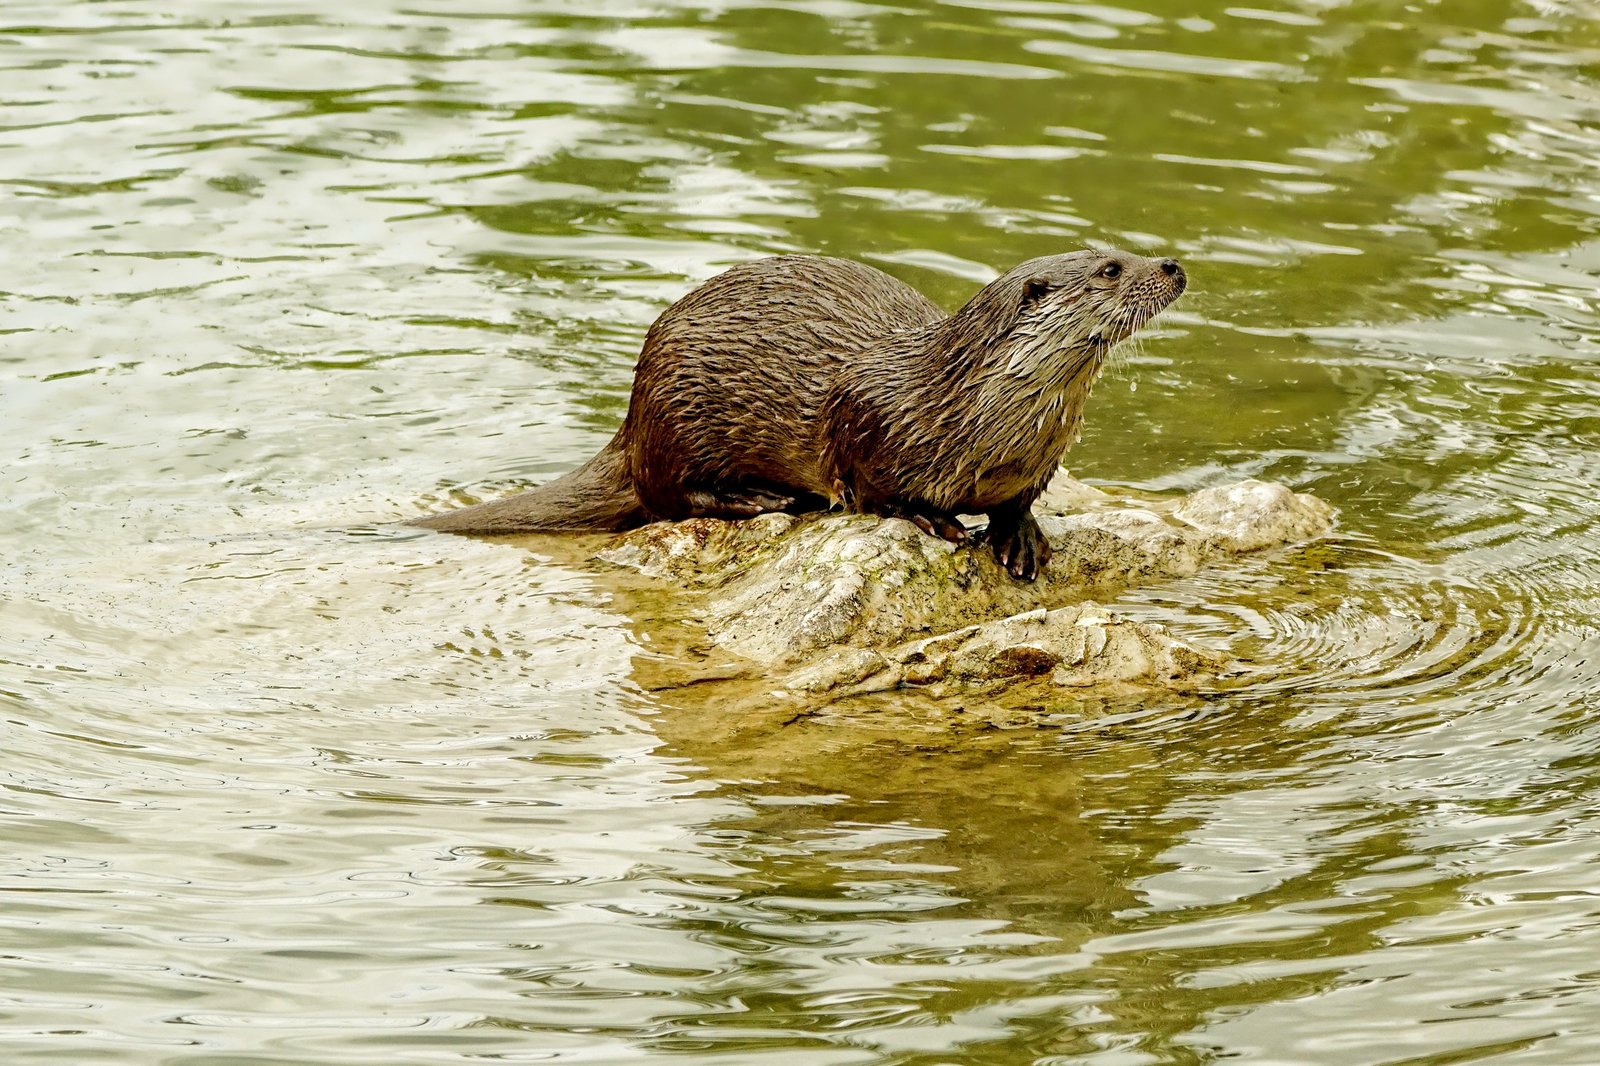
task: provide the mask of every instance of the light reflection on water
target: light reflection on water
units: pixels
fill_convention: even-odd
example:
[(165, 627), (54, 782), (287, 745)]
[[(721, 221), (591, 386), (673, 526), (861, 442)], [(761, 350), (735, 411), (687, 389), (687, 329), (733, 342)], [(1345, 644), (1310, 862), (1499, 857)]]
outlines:
[[(1600, 1040), (1594, 697), (1600, 678), (1596, 443), (1600, 443), (1597, 20), (1581, 3), (1177, 5), (1010, 3), (476, 4), (213, 5), (8, 4), (0, 17), (5, 279), (0, 285), (1, 526), (0, 1031), (8, 1062), (251, 1063), (677, 1060), (822, 1064), (1583, 1062)], [(1125, 596), (1118, 606), (1244, 656), (1254, 668), (1207, 699), (1154, 703), (1065, 697), (1012, 729), (894, 695), (802, 728), (733, 713), (713, 688), (657, 691), (651, 677), (678, 647), (649, 617), (667, 608), (573, 565), (582, 546), (513, 547), (393, 533), (384, 524), (451, 490), (542, 480), (592, 453), (620, 417), (641, 332), (664, 304), (732, 260), (791, 249), (860, 256), (955, 304), (996, 268), (1093, 239), (1181, 255), (1193, 292), (1095, 398), (1075, 474), (1168, 492), (1254, 475), (1286, 481), (1340, 506), (1334, 539)]]

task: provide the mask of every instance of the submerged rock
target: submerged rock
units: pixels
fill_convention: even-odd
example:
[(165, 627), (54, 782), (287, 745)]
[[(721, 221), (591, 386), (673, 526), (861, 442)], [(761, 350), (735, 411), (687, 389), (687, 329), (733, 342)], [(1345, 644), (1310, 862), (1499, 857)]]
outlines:
[(1036, 583), (1019, 582), (1000, 569), (985, 546), (957, 547), (922, 533), (907, 521), (846, 514), (809, 517), (767, 515), (743, 522), (698, 519), (653, 525), (618, 536), (600, 557), (705, 592), (704, 622), (714, 644), (777, 676), (778, 687), (799, 694), (854, 694), (913, 684), (938, 690), (996, 688), (1026, 680), (1068, 687), (1113, 684), (1188, 688), (1228, 668), (1227, 658), (1180, 639), (1158, 624), (1123, 619), (1087, 600), (1091, 594), (1194, 573), (1207, 562), (1317, 537), (1331, 528), (1332, 510), (1325, 502), (1275, 484), (1252, 481), (1211, 489), (1174, 501), (1123, 502), (1064, 477), (1035, 509), (1055, 555)]

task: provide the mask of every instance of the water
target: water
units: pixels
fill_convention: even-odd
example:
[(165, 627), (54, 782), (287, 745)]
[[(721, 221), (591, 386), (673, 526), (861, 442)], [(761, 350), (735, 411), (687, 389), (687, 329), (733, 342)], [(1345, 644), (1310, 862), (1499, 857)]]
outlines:
[[(338, 4), (16, 0), (0, 10), (0, 486), (0, 706), (0, 1057), (8, 1064), (702, 1063), (795, 1065), (1588, 1063), (1600, 1047), (1600, 519), (1600, 9), (1581, 0), (1394, 2), (872, 4), (850, 0), (761, 0), (708, 7), (634, 0)], [(591, 455), (619, 420), (641, 332), (667, 301), (739, 257), (799, 249), (865, 257), (954, 306), (998, 268), (1095, 239), (1183, 258), (1192, 292), (1095, 397), (1073, 472), (1100, 483), (1168, 493), (1259, 475), (1317, 493), (1341, 508), (1334, 539), (1125, 596), (1117, 604), (1252, 660), (1252, 675), (1204, 699), (1060, 700), (992, 727), (906, 694), (790, 726), (762, 713), (733, 715), (715, 687), (661, 688), (682, 657), (649, 600), (577, 565), (575, 548), (397, 534), (384, 524), (451, 496), (540, 481)]]

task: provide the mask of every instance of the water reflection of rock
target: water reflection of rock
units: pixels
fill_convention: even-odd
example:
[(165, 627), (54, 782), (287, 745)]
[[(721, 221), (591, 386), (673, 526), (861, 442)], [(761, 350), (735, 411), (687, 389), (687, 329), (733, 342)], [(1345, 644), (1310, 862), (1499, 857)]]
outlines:
[[(1185, 944), (1180, 931), (1166, 951), (1113, 943), (1119, 934), (1142, 932), (1158, 944), (1167, 925), (1186, 923), (1188, 913), (1149, 914), (1148, 874), (1194, 830), (1193, 820), (1170, 816), (1203, 765), (1234, 760), (1254, 771), (1304, 757), (1283, 740), (1284, 713), (1268, 707), (1195, 719), (1183, 694), (1104, 697), (1076, 692), (1001, 725), (980, 706), (962, 711), (906, 690), (850, 700), (851, 712), (796, 722), (781, 703), (756, 708), (729, 695), (726, 686), (687, 686), (656, 693), (657, 757), (682, 759), (686, 773), (715, 784), (715, 795), (746, 804), (746, 813), (700, 828), (744, 871), (720, 882), (716, 923), (690, 926), (742, 960), (719, 987), (733, 1008), (697, 1022), (696, 1032), (848, 1029), (860, 1046), (899, 1047), (895, 1017), (909, 1013), (964, 1043), (960, 1062), (1018, 1062), (1014, 1040), (1029, 1040), (1078, 1062), (1106, 1032), (1181, 1031), (1202, 1023), (1213, 1005), (1237, 1003), (1241, 990), (1185, 987), (1184, 980), (1214, 943)], [(1249, 772), (1211, 787), (1218, 796), (1259, 786)], [(955, 1062), (948, 1055), (905, 1062)], [(1321, 987), (1315, 973), (1298, 987)]]
[[(765, 841), (790, 841), (798, 851), (835, 851), (837, 862), (804, 865), (816, 885), (788, 885), (784, 892), (837, 898), (857, 884), (865, 900), (901, 881), (916, 884), (932, 909), (984, 899), (978, 918), (1019, 922), (1018, 931), (1057, 939), (1071, 934), (1072, 917), (1088, 909), (1105, 913), (1135, 902), (1126, 886), (1109, 880), (1100, 862), (1102, 846), (1081, 821), (1081, 780), (1060, 752), (1020, 753), (1017, 733), (985, 722), (949, 724), (924, 718), (919, 726), (885, 705), (896, 697), (880, 696), (882, 716), (860, 716), (819, 729), (729, 713), (737, 707), (682, 691), (665, 696), (655, 730), (669, 746), (729, 792), (752, 803), (752, 813), (734, 826)], [(885, 914), (907, 909), (885, 900)]]

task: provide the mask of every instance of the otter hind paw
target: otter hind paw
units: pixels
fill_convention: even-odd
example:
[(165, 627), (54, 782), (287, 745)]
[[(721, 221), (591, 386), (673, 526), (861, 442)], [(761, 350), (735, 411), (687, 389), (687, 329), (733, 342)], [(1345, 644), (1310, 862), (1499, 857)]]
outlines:
[(959, 521), (949, 516), (937, 514), (919, 514), (906, 515), (923, 532), (955, 544), (965, 544), (969, 538), (968, 531)]
[(731, 519), (750, 518), (761, 514), (786, 510), (796, 502), (796, 497), (751, 490), (715, 492), (698, 491), (689, 493), (687, 499), (692, 516)]
[(969, 534), (965, 526), (953, 515), (926, 508), (898, 506), (880, 512), (886, 517), (898, 517), (910, 521), (920, 530), (929, 535), (957, 545), (968, 543)]

